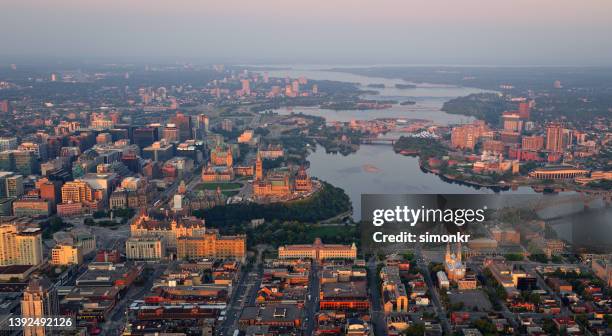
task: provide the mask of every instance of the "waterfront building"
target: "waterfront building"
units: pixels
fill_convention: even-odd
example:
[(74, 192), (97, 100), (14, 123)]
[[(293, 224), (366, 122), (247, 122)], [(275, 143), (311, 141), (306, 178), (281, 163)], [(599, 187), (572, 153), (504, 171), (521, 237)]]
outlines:
[(294, 178), (291, 177), (291, 171), (274, 171), (264, 175), (263, 166), (263, 161), (261, 156), (258, 152), (255, 168), (255, 173), (254, 180), (252, 184), (253, 191), (253, 195), (257, 197), (270, 197), (281, 198), (289, 196), (295, 191), (300, 192), (310, 192), (312, 189), (312, 181), (303, 167), (299, 168)]
[(276, 172), (267, 174), (266, 178), (255, 180), (253, 183), (253, 194), (257, 197), (282, 197), (290, 195), (293, 191), (293, 187), (291, 183), (290, 178), (289, 172)]
[(454, 127), (451, 132), (451, 145), (456, 148), (473, 150), (477, 143), (479, 139), (487, 133), (489, 129), (483, 121), (477, 121), (471, 124)]
[(577, 177), (586, 176), (589, 172), (588, 170), (577, 168), (573, 166), (567, 165), (552, 165), (534, 169), (528, 175), (533, 178), (540, 179), (560, 180), (561, 179), (573, 179)]

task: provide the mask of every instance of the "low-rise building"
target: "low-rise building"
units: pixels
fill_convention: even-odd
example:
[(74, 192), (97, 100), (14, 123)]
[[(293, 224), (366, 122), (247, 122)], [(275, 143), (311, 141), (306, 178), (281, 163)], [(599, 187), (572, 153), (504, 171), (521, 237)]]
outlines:
[(79, 265), (83, 263), (83, 255), (81, 246), (77, 245), (57, 244), (51, 251), (51, 263), (54, 265)]
[(131, 237), (126, 242), (126, 258), (132, 260), (157, 260), (165, 258), (166, 248), (164, 240), (159, 237)]

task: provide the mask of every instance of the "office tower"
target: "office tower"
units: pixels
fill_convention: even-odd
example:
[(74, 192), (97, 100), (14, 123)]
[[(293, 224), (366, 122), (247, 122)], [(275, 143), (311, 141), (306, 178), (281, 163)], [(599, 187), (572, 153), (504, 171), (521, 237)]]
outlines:
[(150, 159), (153, 161), (166, 161), (170, 159), (174, 156), (174, 146), (166, 141), (158, 141), (147, 147), (142, 149), (142, 157), (145, 159)]
[(221, 129), (225, 131), (230, 132), (233, 130), (233, 121), (230, 119), (223, 119), (221, 122)]
[(519, 107), (518, 111), (521, 118), (525, 120), (529, 120), (530, 118), (530, 106), (529, 102), (521, 102), (520, 104), (519, 102)]
[(15, 198), (23, 195), (24, 188), (23, 187), (23, 177), (12, 172), (0, 172), (0, 198), (7, 198), (11, 197)]
[(75, 203), (90, 202), (94, 202), (94, 191), (88, 183), (83, 181), (71, 181), (66, 183), (62, 186), (61, 191), (62, 203), (74, 202)]
[(8, 113), (9, 111), (9, 104), (8, 100), (0, 100), (0, 112), (3, 113)]
[(13, 150), (17, 149), (18, 145), (18, 142), (16, 137), (0, 137), (0, 151)]
[(152, 127), (141, 127), (134, 129), (133, 135), (133, 143), (139, 146), (141, 150), (146, 147), (149, 146), (158, 140), (158, 132), (156, 128)]
[(36, 156), (37, 159), (42, 160), (46, 160), (48, 156), (47, 155), (47, 147), (38, 143), (30, 142), (22, 142), (18, 147), (18, 149), (24, 151), (28, 151), (32, 153)]
[(475, 147), (480, 137), (484, 135), (484, 133), (488, 131), (488, 128), (484, 122), (478, 122), (478, 121), (471, 124), (466, 125), (458, 126), (452, 129), (451, 134), (451, 145), (456, 148), (474, 150)]
[(18, 172), (24, 175), (31, 175), (37, 173), (39, 170), (39, 164), (37, 159), (34, 153), (28, 151), (20, 150), (7, 150), (0, 153), (0, 170), (9, 171), (13, 171)]
[(523, 121), (521, 118), (519, 113), (513, 112), (504, 112), (502, 116), (503, 124), (503, 128), (505, 131), (516, 132), (521, 132), (523, 128)]
[[(59, 314), (59, 301), (55, 285), (45, 278), (33, 278), (29, 283), (23, 294), (23, 298), (21, 302), (21, 311), (22, 317), (27, 318), (45, 317), (56, 316)], [(44, 327), (38, 326), (34, 327), (25, 327), (23, 331), (23, 336), (44, 336), (48, 331)]]
[(15, 157), (15, 171), (20, 173), (24, 175), (30, 175), (35, 174), (39, 172), (39, 163), (34, 153), (27, 151), (18, 150), (14, 153)]
[(201, 114), (198, 117), (198, 128), (202, 129), (206, 132), (210, 131), (209, 130), (209, 118), (207, 115)]
[(546, 150), (553, 152), (563, 152), (565, 148), (564, 141), (564, 135), (563, 137), (564, 131), (562, 125), (559, 123), (552, 123), (547, 126), (546, 131)]
[(526, 136), (522, 138), (522, 146), (521, 144), (522, 149), (527, 150), (531, 150), (535, 151), (540, 150), (544, 147), (544, 138), (541, 136)]
[(23, 195), (24, 191), (23, 182), (23, 176), (21, 175), (16, 175), (12, 174), (14, 175), (8, 177), (5, 179), (6, 187), (6, 197), (17, 198)]
[(176, 125), (177, 131), (178, 129), (179, 141), (181, 142), (193, 138), (191, 133), (192, 129), (191, 122), (191, 117), (187, 116), (182, 113), (177, 113), (172, 119), (171, 117), (171, 122)]
[(300, 87), (300, 83), (296, 80), (295, 79), (292, 83), (292, 92), (297, 95), (299, 93)]
[(179, 138), (179, 132), (175, 124), (167, 124), (163, 131), (163, 139), (169, 142), (178, 142)]
[(242, 86), (242, 93), (245, 95), (249, 95), (251, 94), (250, 83), (248, 79), (243, 79), (241, 80)]

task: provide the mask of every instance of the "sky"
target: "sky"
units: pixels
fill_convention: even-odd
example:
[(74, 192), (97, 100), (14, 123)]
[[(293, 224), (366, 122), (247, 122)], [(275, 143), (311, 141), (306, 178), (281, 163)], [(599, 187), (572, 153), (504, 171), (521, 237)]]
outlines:
[(30, 57), (60, 59), (165, 62), (276, 64), (304, 63), (333, 64), (431, 64), (488, 65), (612, 65), (612, 0), (300, 0), (0, 0), (0, 58), (15, 59)]

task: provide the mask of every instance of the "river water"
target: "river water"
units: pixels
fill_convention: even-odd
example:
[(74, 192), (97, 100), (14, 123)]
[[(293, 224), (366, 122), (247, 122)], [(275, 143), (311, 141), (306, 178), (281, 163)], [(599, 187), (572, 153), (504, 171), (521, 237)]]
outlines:
[[(391, 145), (361, 145), (357, 152), (346, 156), (340, 154), (326, 153), (324, 148), (319, 146), (308, 157), (310, 164), (310, 174), (344, 189), (352, 201), (354, 218), (358, 220), (360, 216), (360, 200), (362, 194), (399, 194), (422, 193), (493, 193), (491, 189), (481, 188), (477, 189), (466, 185), (445, 182), (436, 175), (424, 172), (420, 169), (417, 158), (395, 154)], [(409, 119), (426, 119), (442, 125), (469, 122), (469, 117), (448, 114), (440, 110), (444, 102), (457, 97), (485, 91), (480, 89), (430, 84), (418, 84), (416, 89), (398, 89), (393, 86), (397, 83), (410, 84), (404, 80), (369, 77), (343, 73), (304, 68), (300, 69), (294, 68), (290, 70), (268, 71), (270, 77), (286, 77), (297, 78), (301, 76), (316, 80), (330, 80), (346, 82), (359, 83), (363, 89), (380, 91), (380, 95), (366, 96), (364, 98), (416, 101), (417, 105), (394, 105), (391, 109), (354, 111), (337, 111), (315, 108), (283, 108), (274, 111), (283, 114), (297, 112), (324, 117), (328, 120), (348, 121), (355, 119), (365, 120), (386, 117)], [(386, 84), (384, 89), (368, 88), (367, 84)], [(530, 188), (520, 188), (514, 193), (534, 193)]]

